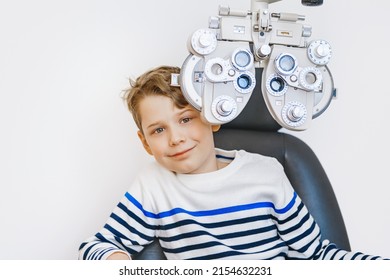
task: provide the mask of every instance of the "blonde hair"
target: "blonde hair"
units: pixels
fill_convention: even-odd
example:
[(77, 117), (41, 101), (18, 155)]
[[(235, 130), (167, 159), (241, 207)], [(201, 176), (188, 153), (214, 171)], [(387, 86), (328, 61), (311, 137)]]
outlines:
[(180, 87), (170, 85), (171, 81), (171, 74), (180, 73), (180, 68), (171, 66), (160, 66), (146, 72), (137, 78), (135, 81), (130, 79), (130, 88), (125, 91), (124, 98), (136, 124), (140, 131), (142, 132), (141, 118), (139, 110), (139, 104), (145, 97), (153, 95), (162, 95), (171, 99), (177, 108), (181, 109), (185, 107), (189, 104), (184, 97), (180, 88)]

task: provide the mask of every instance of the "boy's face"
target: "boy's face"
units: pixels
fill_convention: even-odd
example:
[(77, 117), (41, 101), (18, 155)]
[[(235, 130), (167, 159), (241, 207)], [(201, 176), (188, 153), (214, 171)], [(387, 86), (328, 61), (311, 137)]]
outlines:
[(217, 161), (215, 155), (213, 135), (213, 129), (218, 129), (219, 126), (214, 127), (204, 122), (201, 118), (200, 113), (189, 105), (182, 109), (177, 108), (169, 97), (156, 95), (152, 95), (144, 98), (139, 105), (143, 133), (139, 130), (138, 135), (148, 153), (154, 156), (157, 161), (166, 168), (176, 173), (189, 174), (203, 173), (217, 170)]

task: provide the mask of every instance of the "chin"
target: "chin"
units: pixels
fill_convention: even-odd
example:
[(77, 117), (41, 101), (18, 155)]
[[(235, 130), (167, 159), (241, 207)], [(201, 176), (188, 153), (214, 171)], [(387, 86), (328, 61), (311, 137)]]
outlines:
[(193, 174), (193, 170), (181, 169), (177, 170), (171, 170), (174, 172), (178, 174)]
[(187, 167), (175, 168), (171, 168), (170, 170), (176, 173), (181, 174), (189, 174), (196, 173), (197, 168), (192, 167), (188, 166)]

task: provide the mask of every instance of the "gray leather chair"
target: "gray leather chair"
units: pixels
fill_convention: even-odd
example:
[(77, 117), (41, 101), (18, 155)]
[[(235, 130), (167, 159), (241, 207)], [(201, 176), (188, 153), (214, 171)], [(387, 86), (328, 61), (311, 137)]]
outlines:
[[(258, 82), (249, 102), (241, 114), (233, 121), (224, 125), (214, 136), (215, 140), (216, 146), (223, 149), (243, 149), (249, 152), (253, 152), (274, 157), (283, 165), (285, 172), (294, 188), (318, 223), (321, 229), (323, 239), (328, 239), (342, 249), (350, 250), (350, 244), (340, 209), (331, 184), (320, 162), (310, 147), (301, 140), (291, 135), (279, 131), (281, 127), (272, 117), (266, 107), (261, 91), (261, 69), (256, 69), (256, 78)], [(135, 259), (166, 259), (157, 241), (155, 241), (136, 256)]]

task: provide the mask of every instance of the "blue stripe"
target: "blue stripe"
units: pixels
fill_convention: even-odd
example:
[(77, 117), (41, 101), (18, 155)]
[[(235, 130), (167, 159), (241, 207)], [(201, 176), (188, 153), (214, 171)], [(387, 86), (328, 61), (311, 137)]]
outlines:
[(273, 219), (277, 221), (278, 224), (282, 225), (287, 224), (287, 223), (295, 220), (295, 218), (297, 218), (299, 214), (304, 207), (304, 204), (301, 202), (298, 206), (296, 210), (286, 218), (282, 219), (282, 220), (277, 217), (272, 217)]
[[(139, 231), (133, 227), (131, 226), (120, 217), (118, 216), (114, 213), (112, 213), (111, 216), (111, 218), (120, 224), (133, 234), (142, 238), (149, 241), (152, 241), (154, 237), (148, 236)], [(108, 224), (106, 224), (105, 227), (107, 229), (117, 236), (118, 236), (123, 239), (126, 239), (126, 236), (121, 233), (115, 229), (113, 228)]]
[[(169, 253), (177, 254), (190, 251), (206, 249), (217, 246), (222, 246), (229, 249), (228, 253), (231, 251), (237, 253), (242, 254), (263, 253), (276, 248), (281, 247), (286, 247), (286, 244), (279, 240), (278, 236), (272, 236), (272, 237), (265, 239), (260, 240), (255, 242), (235, 245), (228, 245), (220, 241), (216, 240), (198, 244), (193, 244), (186, 246), (175, 248), (169, 248), (163, 247), (164, 252)], [(239, 251), (255, 248), (261, 249), (263, 245), (274, 243), (277, 241), (280, 241), (275, 245), (273, 247), (258, 251), (250, 253), (241, 252)], [(208, 250), (204, 251), (207, 252)]]
[[(238, 250), (230, 250), (222, 252), (206, 255), (190, 258), (188, 259), (191, 260), (204, 260), (219, 259), (234, 256), (247, 255), (251, 255), (253, 259), (264, 259), (264, 255), (263, 257), (262, 254), (267, 254), (267, 253), (276, 249), (281, 248), (287, 246), (282, 242), (281, 242), (272, 247), (267, 249), (249, 253), (241, 252)], [(267, 259), (272, 259), (280, 257), (285, 258), (287, 256), (285, 252), (280, 252), (279, 254), (272, 256)], [(276, 238), (275, 241), (278, 237), (274, 237)]]
[[(112, 244), (114, 248), (118, 248), (121, 249), (119, 246), (112, 241), (108, 239), (103, 235), (100, 232), (95, 235), (98, 240), (103, 243), (108, 243)], [(116, 241), (124, 247), (126, 251), (133, 255), (134, 254), (138, 253), (139, 252), (129, 247), (124, 245), (122, 241), (121, 241), (119, 237), (114, 236), (115, 241)], [(98, 245), (99, 243), (92, 245), (91, 247), (95, 246), (93, 245)]]
[[(316, 227), (316, 223), (314, 221), (306, 231), (295, 237), (285, 242), (288, 244), (291, 246), (291, 245), (304, 239), (307, 237), (312, 237), (312, 234)], [(312, 244), (308, 243), (303, 248), (299, 249), (296, 250), (301, 253), (308, 249), (308, 247)], [(320, 234), (319, 232), (318, 235), (313, 238), (315, 239), (312, 239), (312, 242), (321, 235)]]
[(157, 226), (153, 225), (151, 225), (147, 223), (142, 219), (136, 215), (123, 204), (121, 203), (119, 203), (117, 207), (121, 209), (121, 210), (125, 212), (128, 217), (126, 218), (131, 218), (129, 219), (133, 221), (133, 220), (139, 224), (143, 227), (150, 230), (156, 230), (157, 228)]
[(197, 225), (204, 228), (219, 228), (231, 226), (233, 225), (244, 224), (271, 219), (273, 217), (269, 214), (265, 214), (267, 215), (259, 215), (247, 217), (240, 219), (226, 220), (226, 221), (210, 223), (201, 223), (197, 221), (194, 219), (187, 219), (181, 220), (177, 222), (163, 225), (155, 227), (159, 230), (167, 230), (187, 225)]
[(355, 260), (357, 257), (361, 255), (361, 253), (359, 252), (357, 252), (352, 256), (351, 260)]
[(232, 160), (230, 161), (234, 160), (234, 157), (222, 156), (224, 155), (217, 154), (216, 157), (218, 160), (219, 158), (223, 159)]
[(171, 210), (162, 212), (156, 214), (148, 211), (144, 209), (141, 203), (128, 193), (125, 194), (126, 198), (138, 208), (147, 217), (157, 219), (173, 216), (177, 214), (184, 213), (193, 216), (197, 217), (208, 216), (212, 216), (231, 213), (242, 211), (255, 209), (260, 208), (273, 208), (276, 213), (281, 214), (285, 213), (290, 210), (295, 203), (297, 195), (294, 191), (293, 197), (289, 203), (285, 207), (277, 210), (272, 202), (260, 202), (242, 205), (226, 207), (212, 210), (196, 211), (189, 211), (182, 208), (175, 208)]
[(103, 255), (111, 251), (116, 250), (113, 248), (109, 248), (105, 250), (103, 250), (97, 255), (95, 259), (100, 260), (102, 259)]
[(95, 258), (96, 254), (100, 251), (96, 250), (93, 252), (94, 253), (90, 255), (89, 258), (91, 260), (97, 260), (96, 256)]
[(305, 216), (300, 220), (298, 224), (293, 225), (295, 226), (290, 227), (285, 230), (279, 230), (280, 234), (282, 235), (286, 235), (293, 232), (293, 231), (298, 230), (305, 224), (309, 221), (310, 217), (311, 217), (309, 213), (307, 212)]
[(275, 225), (271, 225), (266, 227), (261, 227), (249, 230), (231, 232), (217, 235), (211, 234), (210, 232), (201, 230), (194, 231), (188, 232), (181, 234), (175, 236), (165, 237), (160, 236), (159, 238), (161, 241), (168, 242), (172, 242), (189, 238), (197, 237), (202, 236), (210, 236), (214, 238), (219, 240), (223, 240), (237, 238), (244, 237), (252, 235), (257, 235), (263, 233), (272, 231), (276, 231), (277, 229)]

